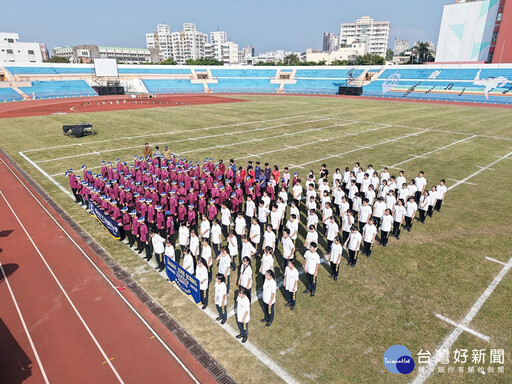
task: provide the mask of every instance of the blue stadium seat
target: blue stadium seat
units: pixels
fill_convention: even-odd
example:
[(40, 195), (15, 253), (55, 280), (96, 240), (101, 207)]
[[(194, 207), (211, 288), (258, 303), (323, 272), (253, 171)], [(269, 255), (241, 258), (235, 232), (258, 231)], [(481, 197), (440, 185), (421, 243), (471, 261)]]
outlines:
[(0, 102), (13, 101), (23, 100), (22, 99), (22, 97), (15, 91), (11, 88), (9, 87), (7, 88), (0, 88)]
[(83, 80), (72, 80), (68, 81), (32, 81), (32, 87), (19, 87), (23, 92), (30, 96), (34, 95), (36, 99), (58, 98), (67, 97), (74, 97), (97, 96), (97, 93)]
[(143, 81), (149, 93), (153, 94), (170, 93), (204, 93), (204, 88), (202, 84), (194, 84), (188, 79), (147, 79)]

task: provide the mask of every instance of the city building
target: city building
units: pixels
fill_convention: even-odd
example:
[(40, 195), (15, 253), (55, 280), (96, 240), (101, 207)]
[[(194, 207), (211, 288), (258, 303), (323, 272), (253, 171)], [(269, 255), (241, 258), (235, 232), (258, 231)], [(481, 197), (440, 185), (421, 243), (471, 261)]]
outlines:
[(297, 55), (298, 57), (302, 59), (302, 56), (300, 52), (296, 52), (280, 50), (274, 50), (276, 51), (272, 51), (261, 53), (256, 57), (253, 57), (253, 64), (257, 64), (259, 62), (274, 63), (278, 63), (283, 61), (286, 56), (293, 54)]
[(57, 47), (53, 49), (53, 56), (62, 57), (66, 58), (72, 63), (92, 63), (95, 58), (106, 59), (106, 58), (115, 59), (120, 63), (129, 64), (152, 63), (159, 63), (158, 49), (138, 48), (109, 47), (92, 45), (79, 45), (77, 46)]
[(0, 62), (42, 62), (43, 58), (41, 48), (39, 42), (19, 42), (19, 33), (8, 33), (0, 32)]
[[(492, 62), (498, 49), (501, 57), (505, 56), (510, 58), (512, 47), (502, 50), (498, 41), (499, 37), (510, 40), (511, 32), (510, 25), (505, 26), (503, 18), (505, 8), (508, 13), (509, 25), (512, 20), (510, 16), (511, 11), (506, 8), (511, 6), (510, 1), (490, 0), (458, 0), (457, 3), (445, 5), (443, 10), (436, 55), (436, 62)], [(500, 29), (500, 24), (506, 27)], [(491, 44), (494, 46), (491, 51)], [(506, 55), (507, 49), (509, 53)]]
[(405, 40), (398, 40), (398, 38), (395, 38), (394, 43), (394, 54), (395, 56), (399, 56), (400, 54), (409, 50), (410, 46), (410, 45), (409, 41)]
[(340, 36), (336, 35), (335, 34), (330, 32), (326, 32), (323, 36), (323, 49), (321, 49), (325, 52), (337, 50), (339, 46), (340, 40)]
[(184, 23), (182, 31), (171, 33), (172, 45), (172, 58), (179, 64), (186, 64), (187, 60), (196, 60), (205, 57), (205, 46), (208, 41), (208, 36), (204, 33), (197, 31), (195, 23)]
[(43, 61), (48, 60), (50, 58), (48, 49), (46, 45), (46, 44), (43, 43), (39, 45)]
[(239, 63), (239, 57), (238, 44), (229, 41), (222, 44), (221, 49), (222, 56), (220, 61), (222, 61), (227, 64), (235, 64)]
[(386, 57), (386, 53), (388, 45), (390, 26), (390, 21), (383, 21), (377, 22), (368, 16), (364, 16), (360, 19), (357, 19), (355, 23), (342, 23), (340, 30), (340, 45), (346, 45), (350, 38), (366, 43), (368, 47), (368, 53), (383, 56), (381, 57)]
[(249, 46), (242, 48), (239, 52), (239, 63), (244, 64), (249, 64), (251, 63), (255, 53), (255, 51), (253, 46), (249, 45)]
[(336, 50), (333, 50), (325, 52), (319, 50), (309, 49), (306, 50), (306, 61), (317, 62), (325, 61), (327, 65), (331, 65), (333, 61), (337, 60), (341, 60), (354, 61), (360, 56), (362, 56), (367, 53), (367, 44), (357, 41), (353, 39), (349, 39), (345, 47), (340, 47)]
[(210, 57), (215, 59), (219, 61), (223, 61), (223, 45), (228, 42), (228, 37), (227, 32), (223, 31), (216, 31), (214, 32), (210, 32), (210, 42), (208, 43), (211, 47), (209, 48), (210, 52), (210, 55), (206, 54), (206, 57)]
[(159, 24), (156, 31), (146, 34), (146, 47), (149, 49), (157, 49), (158, 51), (159, 59), (162, 61), (172, 57), (172, 42), (170, 26), (165, 24)]

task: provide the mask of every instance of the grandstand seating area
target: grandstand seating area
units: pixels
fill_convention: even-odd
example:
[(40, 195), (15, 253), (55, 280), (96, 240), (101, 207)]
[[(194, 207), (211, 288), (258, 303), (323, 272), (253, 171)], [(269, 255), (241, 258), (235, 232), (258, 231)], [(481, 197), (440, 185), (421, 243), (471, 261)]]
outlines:
[(15, 91), (11, 88), (10, 87), (6, 88), (0, 88), (0, 102), (13, 101), (22, 100), (22, 97)]
[(64, 97), (76, 97), (95, 96), (98, 94), (83, 80), (71, 80), (67, 81), (32, 81), (32, 87), (20, 87), (20, 90), (30, 96), (34, 95), (35, 99), (61, 98)]
[[(367, 70), (374, 73), (382, 72), (363, 86), (363, 96), (408, 99), (512, 104), (512, 64), (501, 65), (433, 65), (374, 67), (205, 67), (118, 65), (120, 79), (144, 83), (145, 89), (139, 88), (137, 92), (148, 92), (153, 94), (170, 93), (205, 93), (205, 87), (202, 82), (192, 82), (190, 78), (193, 73), (210, 73), (211, 77), (205, 82), (212, 93), (276, 93), (281, 90), (285, 93), (314, 94), (336, 94), (340, 86), (350, 85), (350, 79), (356, 79)], [(94, 65), (27, 63), (28, 64), (9, 64), (4, 68), (15, 76), (20, 76), (21, 81), (32, 81), (32, 87), (17, 87), (30, 97), (41, 98), (51, 98), (81, 96), (95, 96), (96, 92), (83, 80), (87, 75), (94, 82)], [(23, 99), (13, 88), (3, 86), (0, 90), (0, 102)], [(274, 80), (278, 73), (295, 73), (290, 79)], [(58, 76), (56, 81), (41, 81), (46, 75), (54, 79)], [(77, 79), (65, 81), (61, 79), (73, 79), (75, 74)]]

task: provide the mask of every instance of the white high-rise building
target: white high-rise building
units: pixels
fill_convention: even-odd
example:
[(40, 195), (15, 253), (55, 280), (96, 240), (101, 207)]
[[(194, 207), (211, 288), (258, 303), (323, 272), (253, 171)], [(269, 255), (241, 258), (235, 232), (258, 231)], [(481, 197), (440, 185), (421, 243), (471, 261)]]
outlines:
[(235, 64), (239, 63), (239, 57), (238, 44), (229, 41), (222, 44), (222, 57), (221, 61), (228, 64)]
[(219, 61), (223, 61), (222, 56), (223, 58), (223, 44), (228, 43), (228, 37), (227, 32), (223, 31), (217, 31), (213, 32), (210, 32), (211, 57)]
[(335, 34), (330, 32), (326, 32), (323, 36), (323, 50), (324, 52), (333, 51), (338, 49), (340, 40), (340, 36), (336, 35)]
[(409, 50), (410, 46), (409, 41), (405, 40), (398, 40), (398, 38), (395, 38), (394, 43), (394, 55), (397, 56), (404, 52)]
[(172, 57), (172, 43), (170, 26), (165, 24), (159, 24), (156, 31), (146, 34), (146, 44), (147, 48), (157, 49), (159, 56), (160, 60), (165, 60)]
[(379, 55), (385, 58), (387, 49), (390, 29), (390, 22), (388, 21), (376, 22), (368, 16), (364, 16), (360, 19), (357, 19), (355, 23), (342, 23), (340, 30), (340, 44), (346, 44), (350, 37), (361, 42), (365, 42), (367, 45), (369, 53)]
[(208, 36), (204, 33), (197, 31), (195, 23), (184, 23), (182, 32), (171, 32), (173, 60), (180, 64), (186, 64), (186, 61), (190, 59), (195, 60), (205, 57), (205, 45), (207, 44)]
[(0, 62), (43, 62), (40, 44), (36, 42), (18, 42), (19, 37), (18, 33), (0, 33)]

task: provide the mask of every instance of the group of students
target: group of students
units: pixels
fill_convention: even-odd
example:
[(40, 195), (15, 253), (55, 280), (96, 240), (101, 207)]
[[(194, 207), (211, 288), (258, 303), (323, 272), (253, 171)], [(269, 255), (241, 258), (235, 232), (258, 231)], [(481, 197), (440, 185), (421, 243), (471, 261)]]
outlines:
[[(304, 221), (307, 232), (303, 243), (304, 271), (306, 275), (306, 293), (315, 296), (318, 271), (321, 259), (318, 249), (320, 240), (326, 242), (325, 250), (331, 271), (330, 279), (337, 280), (344, 247), (348, 254), (348, 264), (355, 267), (361, 246), (363, 255), (370, 257), (379, 229), (381, 246), (387, 246), (390, 234), (399, 239), (402, 226), (410, 232), (417, 212), (421, 223), (435, 211), (439, 212), (446, 193), (444, 180), (429, 189), (423, 171), (408, 182), (402, 170), (395, 179), (386, 167), (380, 174), (369, 164), (365, 172), (358, 162), (351, 171), (348, 167), (342, 173), (339, 168), (330, 176), (325, 163), (317, 174), (310, 170), (304, 187), (298, 173), (290, 174), (286, 167), (281, 174), (277, 164), (271, 169), (269, 164), (249, 161), (246, 167), (236, 166), (232, 158), (227, 166), (221, 160), (216, 164), (208, 157), (201, 165), (172, 154), (166, 146), (162, 154), (151, 157), (146, 145), (143, 158), (135, 156), (133, 164), (128, 165), (118, 159), (114, 164), (102, 162), (100, 174), (94, 174), (83, 165), (83, 177), (74, 174), (72, 169), (66, 172), (77, 203), (87, 204), (93, 202), (118, 223), (122, 238), (149, 261), (155, 255), (159, 272), (165, 268), (164, 255), (176, 261), (176, 249), (179, 245), (181, 266), (199, 280), (203, 310), (207, 307), (214, 260), (219, 267), (215, 279), (215, 304), (219, 314), (217, 320), (224, 324), (227, 319), (226, 304), (230, 286), (231, 271), (239, 270), (236, 315), (242, 341), (247, 341), (251, 292), (254, 284), (252, 264), (256, 258), (261, 258), (259, 270), (263, 280), (262, 297), (266, 327), (273, 323), (277, 289), (274, 272), (275, 252), (281, 243), (283, 283), (286, 294), (286, 306), (295, 309), (299, 278), (299, 273), (295, 265), (300, 223)], [(301, 211), (307, 216), (302, 220)]]

